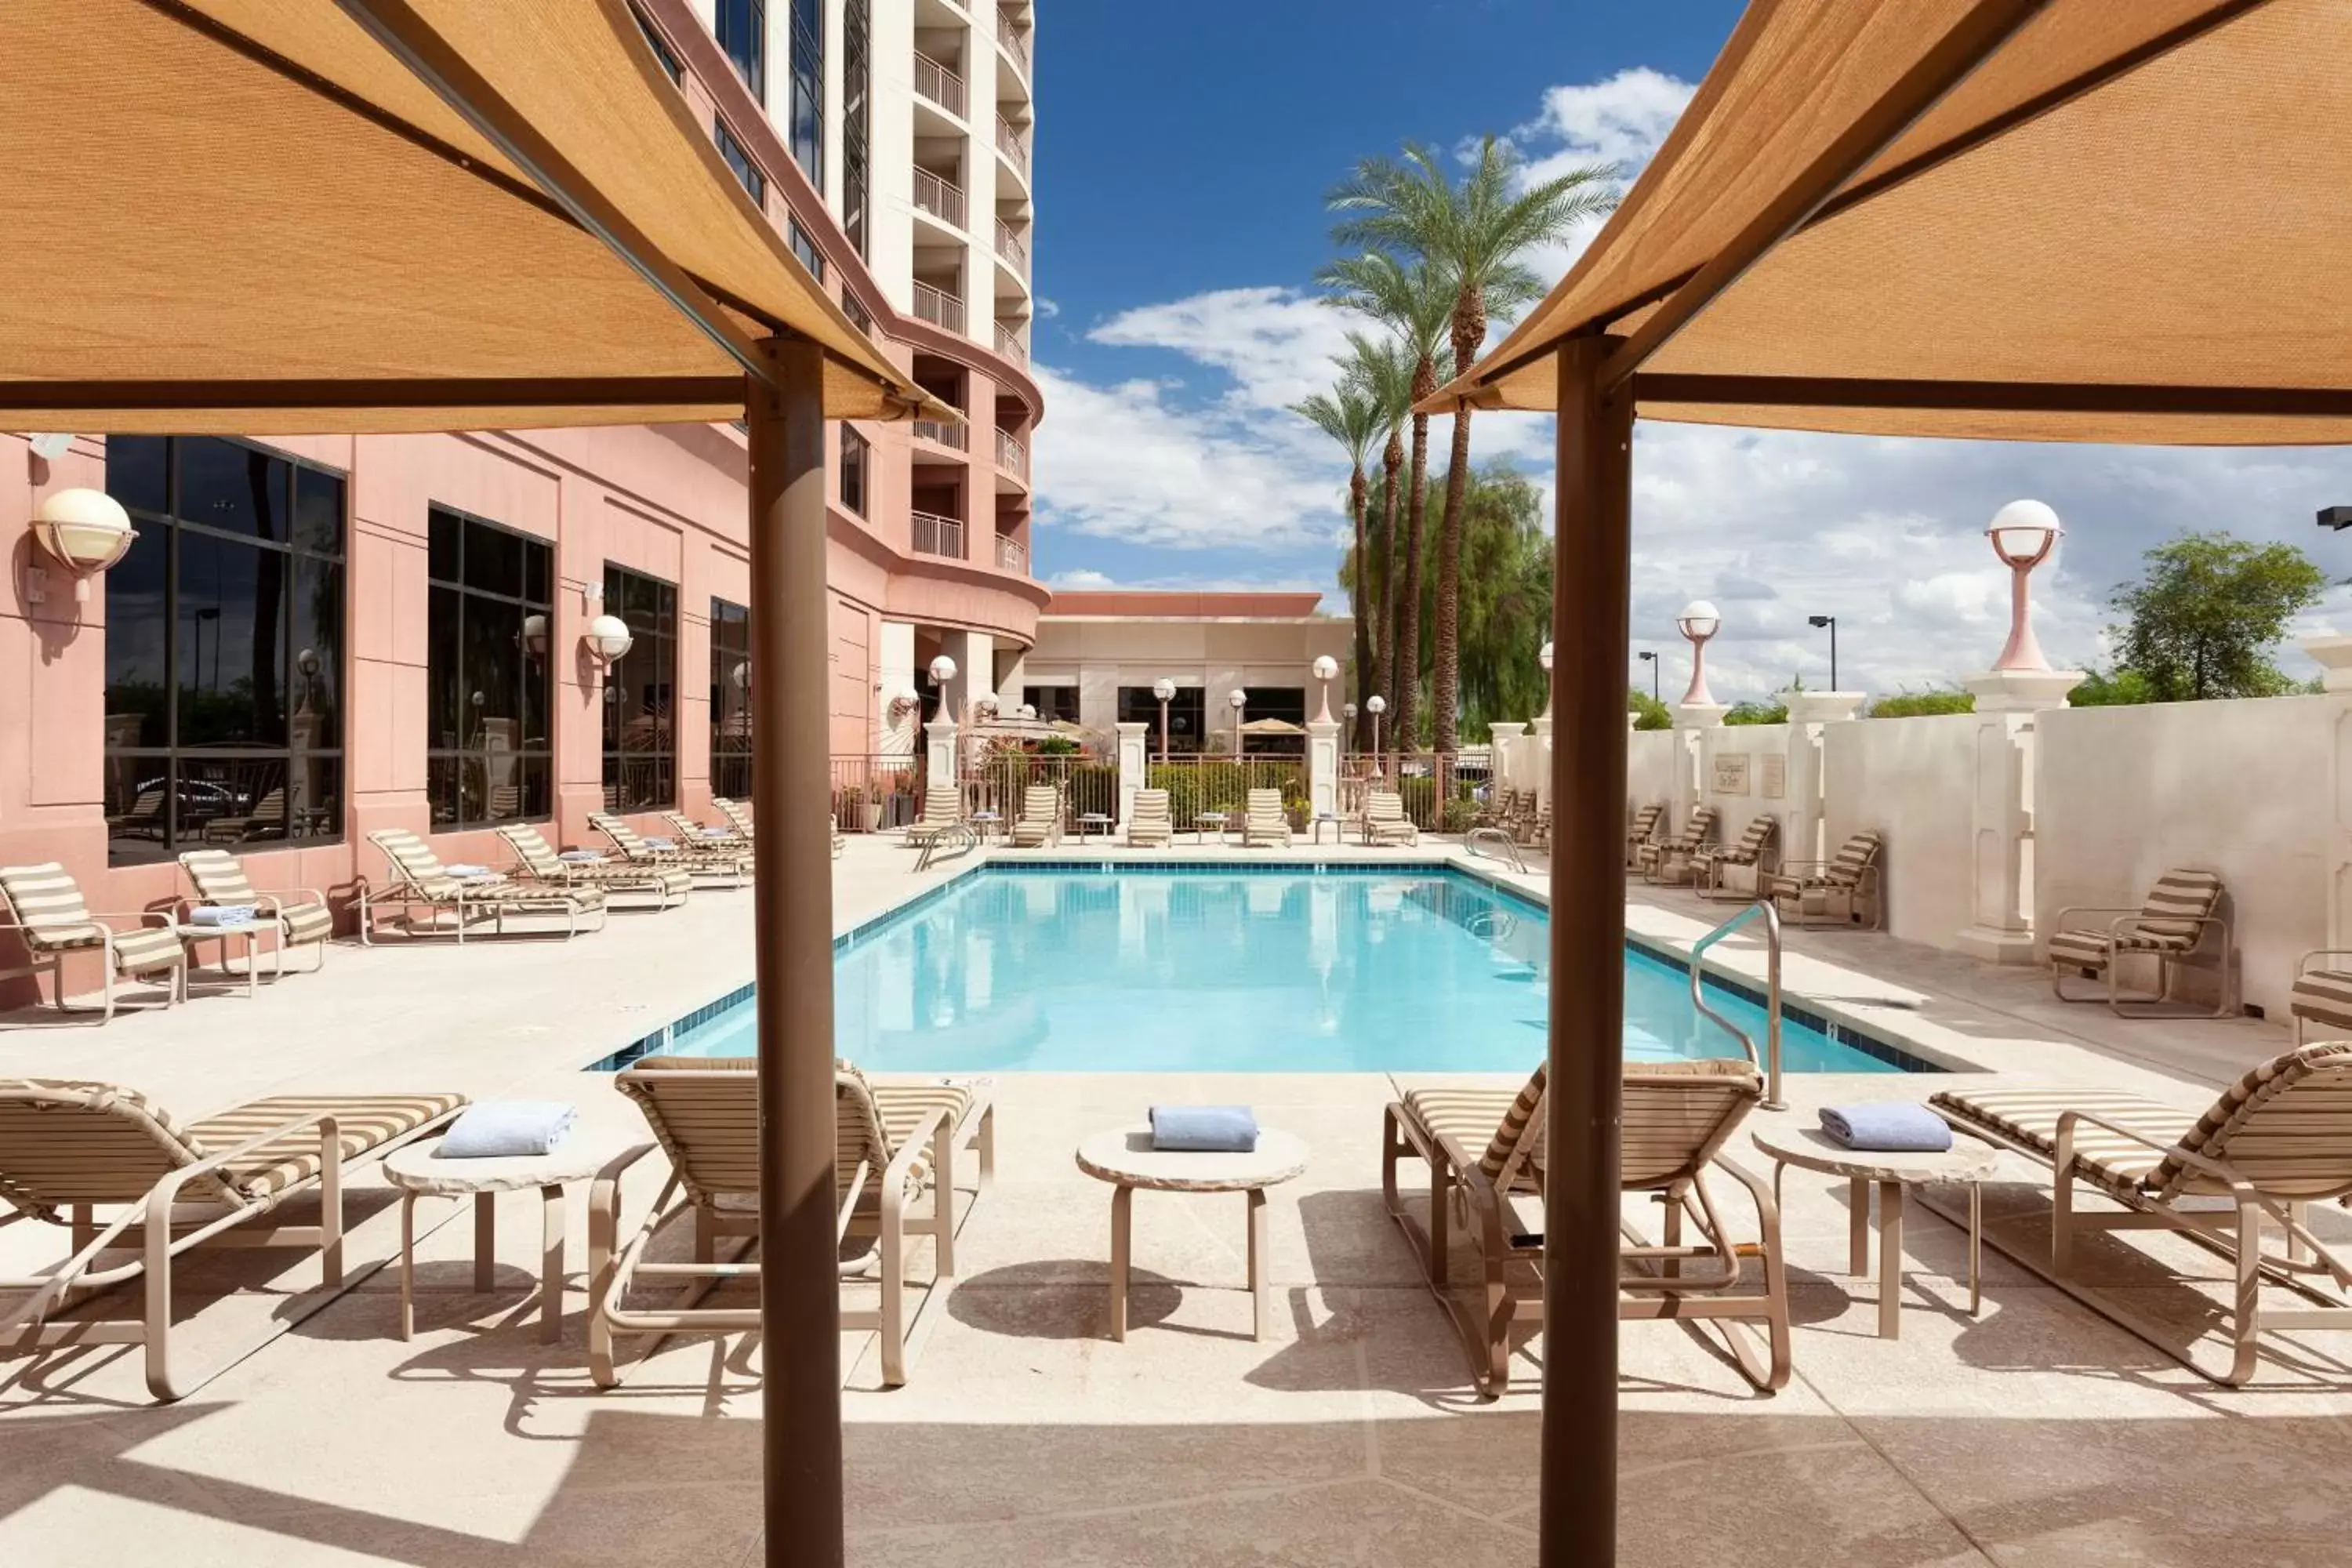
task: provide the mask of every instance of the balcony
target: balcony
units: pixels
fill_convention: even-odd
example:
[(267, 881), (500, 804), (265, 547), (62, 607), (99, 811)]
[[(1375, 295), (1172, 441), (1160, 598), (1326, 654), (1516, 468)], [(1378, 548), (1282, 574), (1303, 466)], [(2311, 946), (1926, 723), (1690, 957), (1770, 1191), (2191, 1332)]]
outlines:
[[(1021, 334), (1013, 326), (999, 321), (996, 324), (995, 342), (997, 351), (1008, 358), (1024, 364), (1028, 362), (1028, 349)], [(961, 321), (961, 302), (957, 303)]]
[(912, 548), (918, 553), (954, 559), (966, 559), (964, 523), (958, 520), (923, 511), (910, 513), (912, 528)]
[(969, 429), (964, 424), (919, 418), (912, 424), (912, 434), (916, 438), (957, 450), (969, 450)]
[(996, 250), (999, 257), (1010, 263), (1024, 279), (1029, 275), (1030, 266), (1026, 246), (1018, 233), (1002, 218), (996, 220), (995, 232)]
[(1032, 75), (1030, 48), (1027, 36), (1022, 29), (1023, 25), (1007, 7), (1000, 5), (997, 12), (998, 37), (1001, 44), (1012, 57), (1024, 76)]
[(998, 429), (995, 433), (996, 460), (1001, 467), (1026, 478), (1028, 471), (1028, 461), (1024, 445), (1007, 431)]
[(917, 50), (914, 54), (913, 85), (915, 92), (959, 119), (966, 116), (968, 100), (965, 80), (954, 69)]
[(912, 285), (913, 311), (918, 318), (954, 332), (962, 333), (967, 329), (964, 302), (956, 295), (918, 279)]
[(1024, 130), (999, 113), (995, 121), (997, 148), (1025, 181), (1030, 175), (1029, 152)]
[(1029, 553), (1024, 544), (1013, 539), (1001, 536), (997, 539), (997, 563), (1000, 568), (1026, 574), (1029, 571)]
[(918, 164), (913, 168), (913, 200), (916, 207), (958, 230), (966, 228), (967, 197), (961, 188), (945, 177)]

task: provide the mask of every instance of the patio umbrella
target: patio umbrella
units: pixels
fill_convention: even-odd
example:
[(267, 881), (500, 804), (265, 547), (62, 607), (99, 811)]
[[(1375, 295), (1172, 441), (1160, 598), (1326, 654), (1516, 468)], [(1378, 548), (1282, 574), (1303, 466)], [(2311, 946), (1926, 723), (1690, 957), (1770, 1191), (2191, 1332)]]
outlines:
[(1307, 732), (1304, 727), (1280, 719), (1268, 718), (1247, 721), (1241, 726), (1243, 734), (1256, 736), (1305, 736)]
[(744, 420), (749, 444), (755, 724), (760, 987), (792, 1003), (761, 1009), (759, 1074), (763, 1148), (765, 1548), (770, 1563), (838, 1564), (843, 1551), (834, 1184), (830, 876), (824, 422), (828, 418), (955, 417), (888, 363), (833, 302), (730, 171), (621, 0), (339, 0), (335, 5), (259, 0), (12, 0), (0, 14), (0, 428), (270, 435)]
[(1633, 418), (1909, 436), (2206, 444), (2340, 443), (2352, 434), (2352, 273), (2340, 261), (2352, 142), (2314, 125), (2310, 105), (2335, 100), (2352, 61), (2352, 6), (2322, 0), (1754, 0), (1660, 151), (1568, 275), (1506, 339), (1421, 406), (1427, 412), (1497, 407), (1557, 410), (1556, 646), (1549, 1063), (1540, 1564), (1606, 1565), (1615, 1561), (1617, 1135), (1622, 1028), (1624, 692)]

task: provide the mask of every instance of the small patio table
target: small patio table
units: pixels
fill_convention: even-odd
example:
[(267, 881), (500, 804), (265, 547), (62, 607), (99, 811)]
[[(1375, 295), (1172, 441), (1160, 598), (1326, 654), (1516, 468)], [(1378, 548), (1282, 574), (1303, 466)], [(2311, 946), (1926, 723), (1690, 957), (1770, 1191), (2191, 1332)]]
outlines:
[(247, 966), (246, 984), (248, 997), (257, 996), (258, 956), (257, 937), (265, 932), (283, 938), (278, 921), (257, 917), (242, 922), (215, 925), (173, 921), (170, 927), (189, 952), (192, 963), (197, 942), (217, 940), (221, 944), (220, 956), (223, 973), (234, 975), (229, 969), (231, 939), (242, 938)]
[(1090, 812), (1078, 815), (1076, 820), (1082, 843), (1091, 833), (1108, 838), (1113, 823), (1113, 818), (1106, 814)]
[(1195, 813), (1195, 827), (1196, 844), (1205, 843), (1205, 833), (1212, 824), (1218, 834), (1221, 845), (1225, 842), (1228, 815), (1220, 811)]
[(1109, 1292), (1110, 1339), (1122, 1342), (1126, 1337), (1133, 1191), (1138, 1187), (1181, 1193), (1246, 1193), (1248, 1219), (1247, 1269), (1254, 1310), (1254, 1339), (1264, 1341), (1270, 1319), (1265, 1213), (1267, 1187), (1296, 1178), (1307, 1169), (1309, 1148), (1298, 1136), (1274, 1129), (1261, 1129), (1254, 1152), (1195, 1152), (1156, 1150), (1149, 1123), (1092, 1134), (1076, 1150), (1076, 1164), (1087, 1174), (1114, 1184)]

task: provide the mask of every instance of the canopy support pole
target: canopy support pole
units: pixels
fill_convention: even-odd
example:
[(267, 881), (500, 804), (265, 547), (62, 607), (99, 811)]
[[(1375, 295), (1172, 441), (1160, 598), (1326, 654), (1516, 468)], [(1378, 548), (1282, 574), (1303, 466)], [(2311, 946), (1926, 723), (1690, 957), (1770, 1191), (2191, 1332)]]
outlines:
[(1557, 509), (1553, 641), (1560, 655), (1554, 666), (1549, 1011), (1546, 1141), (1539, 1568), (1612, 1568), (1616, 1562), (1620, 1122), (1622, 1066), (1626, 648), (1629, 640), (1631, 387), (1604, 392), (1604, 367), (1619, 339), (1588, 336), (1563, 342), (1558, 354)]
[(761, 1315), (764, 1559), (768, 1568), (840, 1568), (845, 1556), (836, 1216), (831, 834), (818, 821), (829, 803), (829, 630), (822, 348), (810, 341), (766, 339), (759, 345), (767, 364), (743, 383), (749, 434), (752, 751), (756, 875), (755, 891)]

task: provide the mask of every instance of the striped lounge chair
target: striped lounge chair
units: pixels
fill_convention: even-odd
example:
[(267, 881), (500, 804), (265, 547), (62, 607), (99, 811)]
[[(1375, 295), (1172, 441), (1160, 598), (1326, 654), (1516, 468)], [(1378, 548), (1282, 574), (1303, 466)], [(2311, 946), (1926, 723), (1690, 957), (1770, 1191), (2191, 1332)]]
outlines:
[[(137, 1092), (101, 1082), (0, 1079), (0, 1194), (15, 1209), (0, 1225), (28, 1221), (69, 1226), (72, 1253), (62, 1264), (0, 1279), (0, 1294), (31, 1293), (0, 1314), (0, 1353), (107, 1343), (143, 1346), (147, 1386), (158, 1401), (180, 1399), (247, 1353), (306, 1320), (364, 1275), (345, 1269), (343, 1184), (355, 1171), (449, 1121), (467, 1102), (462, 1094), (278, 1095), (182, 1125)], [(255, 1315), (266, 1326), (197, 1376), (173, 1365), (173, 1263), (216, 1237), (219, 1245), (298, 1247), (320, 1253), (321, 1287)], [(71, 1310), (96, 1294), (138, 1279), (144, 1289), (117, 1292), (131, 1317), (99, 1317)], [(288, 1202), (316, 1196), (316, 1209), (292, 1225), (263, 1223)], [(150, 1233), (150, 1215), (170, 1216), (169, 1228)]]
[(724, 797), (713, 797), (712, 807), (720, 813), (741, 838), (748, 842), (755, 837), (751, 814), (748, 805), (739, 800)]
[(633, 895), (645, 900), (639, 907), (661, 910), (687, 902), (692, 885), (690, 873), (682, 868), (639, 864), (601, 857), (596, 859), (566, 858), (550, 844), (535, 826), (528, 824), (507, 824), (497, 830), (518, 858), (518, 879), (557, 889), (600, 889), (611, 907), (620, 907), (615, 900), (622, 895)]
[(1247, 792), (1243, 837), (1244, 846), (1265, 845), (1288, 847), (1292, 840), (1291, 831), (1278, 789), (1251, 789)]
[[(452, 875), (423, 840), (405, 828), (371, 831), (369, 840), (383, 854), (391, 875), (388, 889), (381, 893), (362, 880), (359, 889), (359, 923), (362, 944), (371, 946), (378, 931), (377, 911), (386, 907), (399, 910), (399, 930), (411, 938), (454, 936), (461, 945), (473, 927), (488, 921), (494, 935), (506, 935), (505, 920), (510, 915), (562, 916), (566, 939), (580, 933), (582, 917), (593, 914), (600, 930), (606, 914), (603, 890), (590, 887), (549, 888), (521, 882), (501, 874), (466, 878)], [(454, 917), (454, 927), (442, 924), (443, 915)], [(427, 918), (420, 927), (419, 912)]]
[[(1620, 1250), (1620, 1319), (1725, 1320), (1725, 1345), (1744, 1374), (1762, 1391), (1784, 1387), (1791, 1370), (1791, 1330), (1778, 1205), (1771, 1184), (1724, 1155), (1725, 1145), (1764, 1094), (1763, 1077), (1751, 1060), (1726, 1059), (1627, 1063), (1623, 1070), (1620, 1166), (1622, 1191), (1657, 1195), (1665, 1215), (1661, 1246), (1627, 1226)], [(1451, 1087), (1419, 1087), (1387, 1107), (1383, 1122), (1383, 1201), (1422, 1264), (1423, 1278), (1455, 1322), (1482, 1394), (1496, 1398), (1507, 1390), (1513, 1326), (1541, 1319), (1541, 1206), (1547, 1067), (1540, 1066), (1521, 1089)], [(1759, 1242), (1737, 1242), (1721, 1224), (1706, 1181), (1712, 1167), (1746, 1186), (1759, 1215)], [(1463, 1214), (1483, 1276), (1474, 1300), (1454, 1289), (1449, 1224)], [(1421, 1160), (1428, 1171), (1425, 1218), (1410, 1209), (1401, 1194), (1397, 1166), (1407, 1156)], [(1683, 1246), (1685, 1225), (1696, 1233), (1696, 1247)]]
[[(1991, 1225), (1985, 1237), (1999, 1249), (2211, 1380), (2235, 1386), (2256, 1371), (2263, 1329), (2352, 1329), (2352, 1258), (2330, 1248), (2305, 1222), (2308, 1205), (2352, 1195), (2352, 1040), (2305, 1045), (2248, 1071), (2200, 1115), (2118, 1090), (2074, 1087), (1949, 1090), (1934, 1095), (1929, 1103), (1953, 1123), (2021, 1153), (2051, 1169), (2053, 1200), (2046, 1245), (2040, 1245), (2039, 1211)], [(2148, 1228), (2177, 1230), (2231, 1261), (2235, 1277), (2230, 1306), (2193, 1296), (2200, 1336), (2185, 1344), (2178, 1322), (2158, 1326), (2074, 1273), (2073, 1254), (2076, 1233)], [(2223, 1368), (2200, 1356), (2209, 1319), (2226, 1325), (2230, 1361)], [(2306, 1304), (2274, 1309), (2265, 1302), (2265, 1289), (2289, 1291)], [(2075, 1205), (2084, 1196), (2116, 1205), (2084, 1212)], [(2283, 1233), (2284, 1247), (2264, 1247), (2265, 1230)]]
[[(53, 976), (55, 1006), (63, 1014), (96, 1014), (101, 1026), (113, 1018), (118, 984), (158, 984), (165, 988), (164, 1006), (186, 998), (187, 953), (183, 941), (162, 913), (105, 915), (90, 913), (74, 878), (58, 862), (0, 868), (0, 931), (12, 931), (22, 942), (28, 963), (0, 973), (0, 979), (37, 976), (45, 970)], [(77, 952), (98, 955), (102, 1003), (96, 1008), (68, 1006), (64, 969), (67, 960)]]
[(1679, 834), (1670, 838), (1655, 838), (1636, 847), (1635, 865), (1644, 879), (1653, 882), (1676, 879), (1709, 839), (1716, 824), (1717, 813), (1714, 806), (1703, 805), (1696, 809)]
[[(616, 1247), (622, 1210), (621, 1178), (642, 1148), (607, 1166), (592, 1189), (590, 1363), (593, 1381), (608, 1388), (619, 1380), (614, 1340), (620, 1335), (727, 1334), (759, 1329), (758, 1307), (694, 1308), (693, 1298), (634, 1307), (626, 1300), (638, 1279), (703, 1281), (758, 1275), (758, 1264), (717, 1262), (719, 1239), (756, 1235), (760, 1183), (756, 1058), (645, 1058), (617, 1075), (617, 1088), (637, 1104), (671, 1165), (671, 1177), (627, 1245)], [(843, 1329), (879, 1332), (882, 1382), (901, 1386), (909, 1370), (908, 1344), (922, 1311), (953, 1281), (957, 1193), (967, 1190), (975, 1205), (993, 1178), (993, 1103), (978, 1085), (959, 1081), (873, 1082), (845, 1060), (835, 1071), (837, 1223), (843, 1235), (877, 1237), (879, 1254), (879, 1309), (842, 1311)], [(690, 1216), (695, 1230), (694, 1263), (647, 1263), (646, 1251), (671, 1224)], [(926, 1289), (908, 1279), (904, 1248), (908, 1237), (929, 1237), (934, 1247), (934, 1283)], [(959, 1163), (968, 1152), (978, 1157), (971, 1187), (958, 1187)], [(907, 1300), (910, 1283), (923, 1291), (910, 1314)], [(908, 1200), (929, 1199), (911, 1215)]]
[(1052, 785), (1034, 785), (1024, 788), (1022, 805), (1012, 832), (1012, 844), (1021, 847), (1038, 847), (1057, 842), (1061, 836), (1061, 803), (1059, 792)]
[(1762, 895), (1772, 900), (1784, 922), (1799, 924), (1861, 924), (1875, 929), (1884, 921), (1884, 903), (1879, 859), (1884, 839), (1874, 829), (1849, 836), (1831, 861), (1786, 861), (1760, 880)]
[(1135, 793), (1126, 829), (1129, 847), (1166, 847), (1171, 845), (1174, 834), (1169, 791), (1163, 788), (1139, 788)]
[(626, 820), (615, 813), (590, 813), (589, 822), (632, 865), (686, 870), (697, 886), (748, 886), (752, 871), (752, 854), (746, 845), (702, 842), (683, 839), (668, 847), (654, 845), (638, 834)]
[(904, 827), (904, 843), (909, 846), (926, 846), (932, 840), (964, 827), (961, 808), (961, 793), (958, 785), (933, 784), (926, 787), (919, 819)]
[(1654, 804), (1641, 807), (1635, 815), (1627, 831), (1625, 863), (1630, 869), (1640, 865), (1641, 850), (1664, 837), (1666, 825), (1666, 809), (1664, 805)]
[(252, 886), (239, 859), (217, 848), (185, 851), (178, 858), (194, 892), (194, 904), (225, 908), (243, 907), (253, 910), (255, 921), (276, 927), (272, 975), (283, 974), (287, 952), (296, 948), (312, 948), (317, 955), (313, 972), (323, 968), (326, 950), (334, 931), (334, 916), (322, 890), (299, 888), (289, 892), (258, 893)]
[(1726, 870), (1733, 867), (1743, 868), (1755, 875), (1754, 889), (1760, 892), (1777, 837), (1779, 819), (1767, 814), (1751, 817), (1738, 841), (1727, 845), (1703, 846), (1691, 859), (1692, 885), (1704, 896), (1717, 900), (1727, 895), (1744, 898), (1753, 896), (1736, 889), (1727, 889)]
[(1365, 795), (1362, 831), (1365, 845), (1417, 845), (1419, 830), (1406, 814), (1401, 795), (1390, 790), (1370, 790)]
[[(2059, 910), (2047, 946), (2054, 993), (2063, 1001), (2095, 1001), (2098, 995), (2068, 995), (2063, 983), (2068, 975), (2105, 979), (2105, 1000), (2118, 1016), (2181, 1016), (2182, 1009), (2165, 1007), (2175, 969), (2204, 948), (2208, 931), (2219, 931), (2216, 1017), (2231, 1016), (2229, 970), (2231, 931), (2228, 917), (2217, 911), (2225, 889), (2220, 877), (2211, 871), (2176, 868), (2164, 873), (2138, 909), (2072, 906)], [(2120, 959), (2152, 958), (2157, 967), (2155, 990), (2135, 997), (2119, 990)], [(2070, 925), (2070, 919), (2084, 916), (2110, 916), (2103, 925)]]
[(719, 847), (740, 852), (747, 848), (750, 840), (730, 824), (712, 825), (698, 823), (688, 814), (680, 811), (665, 811), (659, 815), (673, 828), (678, 844), (703, 847)]
[(2291, 992), (2290, 1012), (2294, 1019), (2294, 1045), (2304, 1045), (2306, 1024), (2316, 1024), (2332, 1037), (2352, 1037), (2352, 950), (2318, 950), (2307, 952), (2299, 960)]

